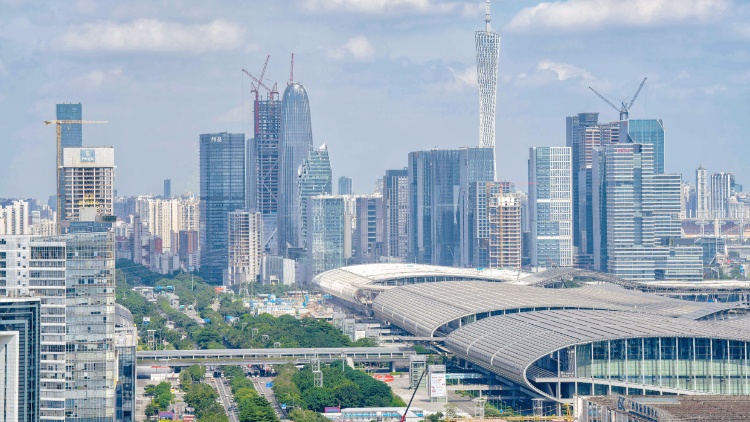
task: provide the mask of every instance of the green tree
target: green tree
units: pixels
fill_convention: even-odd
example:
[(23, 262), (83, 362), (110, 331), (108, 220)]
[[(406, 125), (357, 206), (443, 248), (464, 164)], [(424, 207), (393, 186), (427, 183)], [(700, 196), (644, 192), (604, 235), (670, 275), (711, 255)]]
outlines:
[(343, 408), (356, 407), (360, 406), (362, 397), (359, 386), (353, 382), (348, 380), (334, 387), (331, 392), (337, 404)]
[(288, 415), (289, 419), (293, 420), (295, 422), (329, 422), (330, 420), (324, 416), (317, 412), (306, 410), (299, 408), (294, 408)]
[(302, 399), (308, 409), (319, 412), (323, 412), (324, 408), (336, 404), (335, 399), (329, 390), (319, 387), (312, 387), (302, 393)]

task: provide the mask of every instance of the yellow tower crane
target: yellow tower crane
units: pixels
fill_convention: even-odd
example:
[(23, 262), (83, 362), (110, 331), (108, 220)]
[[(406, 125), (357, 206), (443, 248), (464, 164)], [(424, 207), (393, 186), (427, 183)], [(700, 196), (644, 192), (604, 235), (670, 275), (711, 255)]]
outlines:
[(110, 122), (106, 121), (79, 120), (49, 120), (43, 122), (47, 126), (54, 124), (56, 125), (56, 139), (57, 153), (56, 174), (57, 178), (56, 187), (57, 192), (56, 199), (57, 197), (56, 206), (56, 231), (59, 235), (61, 232), (61, 211), (62, 201), (60, 187), (62, 176), (61, 177), (62, 161), (62, 147), (61, 143), (62, 127), (63, 124), (106, 124)]

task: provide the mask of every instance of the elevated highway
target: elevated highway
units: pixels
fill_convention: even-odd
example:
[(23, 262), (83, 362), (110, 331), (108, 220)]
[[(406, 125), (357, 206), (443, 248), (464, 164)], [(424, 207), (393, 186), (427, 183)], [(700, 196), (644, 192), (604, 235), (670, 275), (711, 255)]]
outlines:
[(312, 362), (316, 358), (322, 362), (329, 362), (346, 358), (358, 363), (386, 363), (397, 362), (403, 364), (408, 364), (409, 356), (415, 354), (414, 349), (403, 347), (363, 347), (359, 348), (285, 348), (263, 349), (225, 349), (203, 350), (176, 350), (142, 351), (137, 352), (136, 358), (138, 365), (153, 364), (169, 366), (188, 366), (194, 364), (227, 365), (232, 364), (249, 364), (253, 365), (268, 364), (281, 364), (288, 363), (303, 364)]

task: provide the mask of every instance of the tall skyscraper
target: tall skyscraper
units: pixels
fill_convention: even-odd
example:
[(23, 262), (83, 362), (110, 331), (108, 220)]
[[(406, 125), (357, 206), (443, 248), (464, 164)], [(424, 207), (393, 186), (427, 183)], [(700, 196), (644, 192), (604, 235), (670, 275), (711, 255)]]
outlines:
[(494, 180), (493, 150), (486, 148), (462, 148), (454, 150), (437, 150), (413, 152), (409, 154), (409, 259), (419, 263), (450, 266), (460, 266), (462, 262), (462, 230), (466, 230), (463, 222), (467, 212), (466, 198), (472, 182), (489, 181)]
[(696, 217), (698, 220), (705, 221), (711, 217), (710, 210), (710, 193), (708, 175), (706, 168), (701, 163), (696, 170)]
[(509, 194), (514, 188), (511, 182), (505, 181), (474, 181), (469, 184), (468, 190), (462, 197), (462, 207), (461, 254), (463, 267), (489, 267), (490, 233), (488, 207), (492, 197), (504, 194)]
[(492, 196), (489, 200), (488, 209), (488, 233), (489, 247), (487, 268), (517, 268), (521, 267), (522, 251), (522, 230), (521, 226), (522, 208), (520, 195), (511, 193)]
[(221, 283), (227, 261), (228, 241), (227, 237), (228, 223), (228, 213), (243, 208), (245, 204), (245, 134), (232, 134), (224, 132), (213, 134), (200, 134), (200, 235), (201, 269), (209, 281), (215, 283)]
[(299, 206), (300, 214), (296, 220), (297, 227), (299, 227), (299, 231), (296, 237), (296, 246), (306, 248), (307, 230), (307, 218), (302, 218), (307, 216), (308, 199), (314, 196), (332, 194), (332, 171), (327, 146), (328, 145), (324, 144), (320, 147), (309, 151), (309, 157), (305, 159), (299, 169), (298, 186), (299, 197), (297, 199)]
[[(566, 146), (571, 148), (572, 189), (573, 219), (573, 243), (575, 247), (581, 247), (581, 236), (580, 217), (581, 213), (579, 210), (582, 201), (580, 198), (581, 194), (578, 180), (581, 168), (580, 159), (582, 154), (581, 149), (585, 150), (587, 135), (586, 128), (598, 126), (598, 113), (580, 113), (574, 116), (570, 116), (566, 118)], [(590, 142), (593, 134), (589, 131), (588, 135)]]
[(529, 166), (529, 205), (531, 232), (530, 258), (532, 266), (553, 267), (569, 267), (573, 265), (572, 223), (572, 193), (571, 148), (567, 147), (532, 147), (530, 151)]
[(362, 196), (357, 196), (355, 200), (356, 206), (356, 226), (353, 231), (352, 238), (354, 253), (354, 259), (355, 263), (360, 264), (378, 262), (380, 257), (384, 255), (384, 233), (385, 219), (382, 195), (364, 195)]
[(310, 110), (308, 96), (302, 84), (298, 83), (292, 83), (287, 86), (283, 94), (281, 116), (281, 125), (279, 147), (279, 186), (278, 239), (279, 253), (286, 256), (288, 247), (301, 248), (299, 236), (303, 216), (301, 210), (298, 176), (299, 168), (308, 157), (313, 145)]
[(171, 188), (171, 179), (164, 179), (163, 186), (163, 196), (165, 199), (169, 199), (172, 197)]
[(394, 258), (406, 260), (408, 253), (408, 226), (409, 210), (408, 206), (409, 196), (408, 170), (406, 168), (399, 170), (387, 170), (383, 180), (383, 196), (385, 219), (385, 255)]
[(350, 195), (353, 193), (352, 186), (352, 178), (347, 176), (341, 176), (338, 180), (338, 195)]
[(727, 218), (729, 215), (729, 198), (733, 195), (734, 179), (734, 174), (732, 173), (719, 172), (711, 175), (710, 180), (710, 203), (712, 218), (719, 219)]
[(603, 146), (594, 159), (595, 196), (593, 205), (596, 231), (594, 238), (594, 265), (596, 270), (607, 271), (627, 280), (636, 281), (670, 280), (699, 281), (702, 277), (701, 248), (692, 246), (673, 246), (674, 240), (681, 238), (680, 210), (681, 176), (677, 174), (654, 174), (654, 146), (650, 144), (621, 143), (616, 145)]
[(21, 422), (40, 420), (40, 318), (40, 298), (21, 297), (17, 298), (1, 298), (0, 304), (0, 371), (3, 375), (0, 381), (0, 413), (4, 421)]
[(117, 351), (118, 371), (116, 393), (116, 406), (115, 422), (131, 422), (136, 420), (136, 351), (138, 344), (137, 328), (131, 312), (121, 304), (115, 304), (115, 342)]
[(105, 216), (114, 215), (114, 178), (115, 174), (114, 153), (113, 147), (78, 148), (68, 147), (63, 149), (63, 157), (61, 203), (61, 208), (58, 219), (61, 223), (60, 231), (71, 222), (80, 220), (83, 208), (95, 209), (96, 215)]
[(278, 253), (277, 227), (278, 223), (278, 204), (280, 177), (280, 147), (282, 104), (279, 99), (257, 99), (254, 104), (254, 138), (248, 141), (247, 186), (247, 209), (260, 211), (263, 216), (263, 238), (264, 248), (273, 254)]
[[(82, 147), (82, 124), (61, 124), (61, 148), (76, 147)], [(56, 120), (82, 120), (82, 107), (81, 103), (64, 103), (56, 105)]]
[(17, 200), (4, 207), (0, 207), (0, 234), (8, 235), (29, 234), (30, 230), (29, 223), (29, 203), (22, 200)]
[(485, 28), (475, 32), (475, 37), (477, 64), (477, 71), (479, 95), (479, 113), (480, 117), (479, 134), (479, 147), (492, 149), (494, 158), (495, 144), (495, 133), (496, 127), (495, 123), (497, 94), (498, 68), (500, 44), (500, 35), (491, 31), (490, 0), (486, 0)]
[(626, 122), (628, 129), (629, 142), (653, 145), (654, 153), (654, 174), (664, 174), (665, 170), (665, 158), (664, 149), (665, 133), (662, 119), (633, 119)]
[(227, 269), (224, 279), (224, 286), (238, 286), (244, 283), (256, 282), (260, 273), (262, 252), (262, 216), (261, 212), (245, 211), (235, 211), (228, 214), (228, 258)]
[(8, 297), (20, 297), (31, 295), (42, 299), (40, 335), (41, 354), (40, 369), (40, 401), (39, 405), (40, 421), (63, 421), (65, 417), (65, 398), (60, 392), (65, 390), (66, 340), (65, 336), (66, 326), (66, 251), (65, 242), (24, 235), (0, 236), (0, 296), (0, 303)]
[(307, 213), (308, 226), (307, 237), (307, 251), (308, 261), (311, 272), (310, 277), (328, 270), (345, 266), (344, 249), (345, 226), (344, 221), (344, 200), (343, 196), (322, 195), (309, 198)]

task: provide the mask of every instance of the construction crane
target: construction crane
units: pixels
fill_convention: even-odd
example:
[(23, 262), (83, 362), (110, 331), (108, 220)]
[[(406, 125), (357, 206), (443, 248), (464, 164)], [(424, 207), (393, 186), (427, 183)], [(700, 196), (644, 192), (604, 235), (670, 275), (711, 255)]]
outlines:
[(620, 121), (627, 121), (629, 118), (629, 112), (645, 83), (648, 78), (644, 78), (640, 85), (633, 96), (631, 101), (627, 104), (627, 98), (621, 102), (621, 107), (618, 107), (609, 100), (604, 96), (598, 92), (593, 88), (589, 86), (589, 89), (593, 92), (600, 98), (608, 104), (613, 108), (620, 113)]
[(43, 122), (47, 126), (54, 124), (56, 125), (56, 140), (57, 152), (56, 173), (57, 177), (56, 188), (57, 192), (56, 211), (56, 232), (60, 234), (61, 226), (60, 227), (62, 211), (61, 213), (62, 201), (61, 193), (59, 187), (62, 176), (62, 139), (62, 124), (106, 124), (110, 122), (106, 121), (80, 120), (49, 120)]
[(254, 114), (254, 123), (255, 133), (259, 133), (259, 127), (260, 121), (259, 114), (260, 112), (258, 103), (260, 99), (259, 90), (261, 87), (269, 91), (270, 100), (273, 101), (278, 94), (277, 84), (275, 82), (272, 88), (269, 88), (263, 81), (270, 57), (269, 54), (266, 59), (259, 79), (245, 69), (241, 70), (255, 82), (251, 84), (251, 92), (255, 93)]

